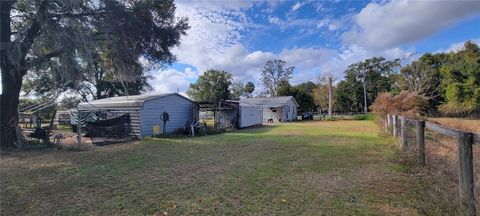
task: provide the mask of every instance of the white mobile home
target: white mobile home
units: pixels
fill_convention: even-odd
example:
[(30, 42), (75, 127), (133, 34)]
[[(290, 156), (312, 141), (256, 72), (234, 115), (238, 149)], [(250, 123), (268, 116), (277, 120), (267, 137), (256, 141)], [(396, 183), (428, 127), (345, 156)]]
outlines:
[(263, 115), (263, 122), (267, 122), (272, 119), (273, 122), (290, 121), (296, 120), (298, 104), (295, 99), (291, 96), (284, 96), (282, 97), (258, 98), (245, 98), (241, 100), (241, 103), (245, 103), (250, 104), (257, 105), (262, 107)]
[(196, 103), (189, 99), (177, 93), (164, 93), (162, 94), (142, 95), (115, 97), (91, 101), (79, 104), (77, 108), (81, 111), (100, 112), (109, 112), (130, 113), (132, 135), (140, 138), (154, 135), (153, 134), (154, 126), (159, 126), (164, 129), (162, 114), (167, 112), (170, 120), (166, 122), (165, 133), (171, 133), (186, 126), (188, 122), (191, 122), (198, 119), (198, 107)]

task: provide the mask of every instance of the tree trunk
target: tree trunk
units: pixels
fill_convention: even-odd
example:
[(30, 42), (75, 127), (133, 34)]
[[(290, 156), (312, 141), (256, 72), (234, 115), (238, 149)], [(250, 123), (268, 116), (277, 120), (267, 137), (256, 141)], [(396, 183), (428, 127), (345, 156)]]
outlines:
[(7, 63), (3, 60), (4, 54), (2, 51), (1, 57), (2, 61), (1, 65), (2, 87), (3, 88), (2, 95), (0, 95), (0, 108), (1, 112), (0, 117), (1, 128), (0, 145), (3, 147), (15, 147), (15, 142), (17, 142), (17, 137), (15, 128), (18, 122), (18, 111), (19, 97), (22, 77), (14, 75), (19, 74), (11, 68), (9, 68)]
[(363, 79), (363, 83), (364, 99), (364, 110), (365, 114), (368, 113), (367, 100), (367, 96), (366, 87), (365, 78)]
[[(27, 71), (26, 62), (26, 55), (33, 43), (34, 39), (40, 31), (41, 26), (38, 20), (34, 20), (31, 25), (27, 29), (23, 40), (11, 41), (11, 19), (10, 17), (13, 1), (0, 1), (0, 66), (2, 82), (2, 93), (0, 96), (0, 148), (10, 147), (21, 146), (21, 139), (17, 139), (22, 136), (17, 134), (18, 112), (19, 97), (22, 84), (22, 80)], [(45, 11), (47, 0), (41, 4), (39, 11)], [(15, 52), (17, 55), (10, 55), (10, 52)]]
[(2, 85), (2, 93), (0, 96), (0, 129), (1, 127), (0, 145), (2, 148), (9, 147), (15, 147), (15, 143), (17, 139), (15, 127), (16, 127), (18, 119), (17, 115), (19, 98), (20, 89), (18, 84), (21, 83), (17, 74), (11, 63), (7, 52), (10, 45), (10, 36), (11, 32), (10, 23), (10, 18), (11, 2), (5, 1), (1, 1), (0, 4), (0, 65)]
[(328, 113), (329, 117), (332, 117), (333, 109), (333, 100), (332, 83), (333, 79), (332, 77), (328, 77)]

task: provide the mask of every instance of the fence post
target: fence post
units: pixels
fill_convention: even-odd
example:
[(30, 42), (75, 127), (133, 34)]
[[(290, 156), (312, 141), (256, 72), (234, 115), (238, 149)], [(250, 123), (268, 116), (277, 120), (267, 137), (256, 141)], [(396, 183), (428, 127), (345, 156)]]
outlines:
[(472, 147), (473, 141), (473, 134), (469, 133), (459, 132), (458, 142), (458, 146), (459, 176), (459, 187), (460, 197), (462, 205), (466, 210), (468, 215), (475, 215), (474, 189), (473, 168), (473, 151)]
[(384, 119), (384, 133), (387, 134), (388, 132), (388, 116), (385, 116)]
[(402, 148), (404, 152), (407, 152), (408, 148), (408, 143), (407, 139), (408, 135), (407, 128), (407, 120), (405, 116), (401, 116), (400, 118), (401, 122), (401, 140)]
[(80, 148), (81, 140), (81, 115), (80, 110), (77, 109), (77, 144), (78, 148)]
[(418, 157), (419, 163), (421, 166), (425, 166), (425, 121), (419, 120), (416, 123), (416, 134), (418, 149)]
[(387, 114), (387, 126), (388, 128), (391, 124), (391, 121), (390, 114)]
[(397, 120), (397, 115), (393, 115), (393, 137), (395, 138), (397, 135), (397, 127), (398, 129), (397, 124), (398, 121)]

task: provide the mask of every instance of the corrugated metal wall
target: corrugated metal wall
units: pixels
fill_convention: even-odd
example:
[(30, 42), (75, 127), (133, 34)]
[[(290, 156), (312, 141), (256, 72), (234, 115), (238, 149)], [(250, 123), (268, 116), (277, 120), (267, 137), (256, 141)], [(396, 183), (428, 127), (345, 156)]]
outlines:
[(163, 129), (163, 122), (160, 117), (164, 111), (169, 113), (169, 119), (171, 120), (166, 123), (166, 133), (171, 133), (180, 128), (184, 128), (187, 122), (193, 120), (194, 112), (198, 119), (198, 113), (194, 108), (194, 103), (180, 96), (176, 95), (171, 95), (164, 97), (148, 101), (145, 102), (142, 111), (141, 109), (140, 122), (141, 122), (140, 129), (140, 133), (142, 137), (149, 136), (153, 135), (153, 125), (159, 125)]

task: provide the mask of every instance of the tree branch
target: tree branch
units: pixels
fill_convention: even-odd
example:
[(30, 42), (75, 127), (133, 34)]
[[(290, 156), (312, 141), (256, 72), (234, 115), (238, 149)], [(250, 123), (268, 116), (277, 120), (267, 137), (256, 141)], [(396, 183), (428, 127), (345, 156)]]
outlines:
[(102, 15), (106, 13), (107, 12), (103, 9), (99, 10), (101, 11), (88, 12), (78, 13), (53, 13), (48, 15), (49, 18), (78, 18), (82, 17), (98, 15)]
[(38, 57), (34, 59), (27, 60), (27, 68), (30, 68), (31, 66), (38, 65), (54, 57), (56, 57), (60, 55), (63, 51), (63, 49), (60, 49), (56, 50)]

